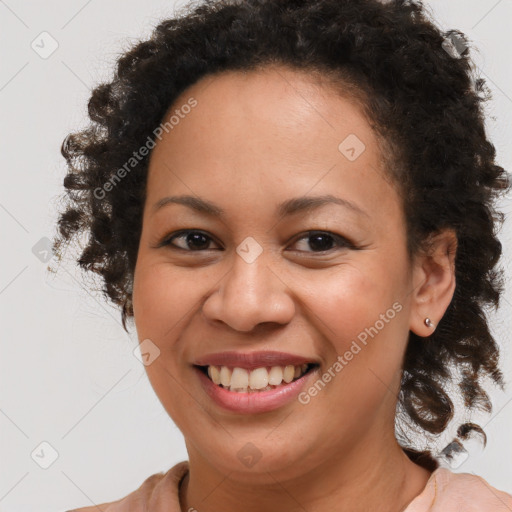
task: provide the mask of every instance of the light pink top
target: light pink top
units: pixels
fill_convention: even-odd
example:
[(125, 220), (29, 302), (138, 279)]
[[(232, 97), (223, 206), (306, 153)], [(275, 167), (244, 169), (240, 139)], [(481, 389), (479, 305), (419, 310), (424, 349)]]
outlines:
[[(496, 489), (490, 485), (481, 477), (468, 473), (454, 473), (447, 469), (440, 467), (432, 473), (423, 491), (415, 498), (409, 504), (403, 512), (512, 512), (512, 495)], [(107, 503), (71, 510), (66, 512), (181, 512), (179, 501), (179, 484), (188, 472), (188, 461), (181, 461), (165, 473), (157, 473), (147, 478), (140, 487), (122, 499)]]
[(433, 472), (424, 489), (407, 507), (403, 512), (512, 512), (512, 495), (494, 488), (481, 477), (468, 473), (455, 473), (445, 468), (440, 467)]

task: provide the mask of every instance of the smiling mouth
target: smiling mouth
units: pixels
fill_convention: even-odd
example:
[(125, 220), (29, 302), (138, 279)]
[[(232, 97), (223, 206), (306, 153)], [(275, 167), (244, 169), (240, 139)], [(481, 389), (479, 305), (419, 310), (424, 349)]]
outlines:
[(257, 368), (251, 371), (246, 369), (237, 367), (213, 366), (194, 365), (216, 385), (229, 391), (243, 393), (256, 393), (271, 390), (282, 387), (303, 377), (320, 366), (315, 363), (305, 363), (302, 365), (292, 366), (294, 365), (266, 367)]

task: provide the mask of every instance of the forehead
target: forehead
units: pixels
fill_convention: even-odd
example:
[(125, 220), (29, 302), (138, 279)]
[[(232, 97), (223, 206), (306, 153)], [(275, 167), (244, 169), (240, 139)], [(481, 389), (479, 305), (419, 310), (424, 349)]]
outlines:
[[(302, 71), (275, 65), (259, 70), (243, 71), (227, 71), (205, 77), (185, 90), (174, 102), (163, 121), (173, 118), (172, 137), (164, 133), (164, 138), (175, 139), (175, 147), (194, 130), (202, 129), (195, 133), (196, 143), (206, 147), (208, 142), (215, 139), (212, 149), (225, 138), (232, 142), (234, 138), (248, 146), (251, 138), (259, 140), (266, 138), (269, 142), (277, 136), (275, 146), (288, 144), (297, 146), (305, 140), (312, 142), (316, 139), (329, 138), (333, 143), (350, 132), (371, 145), (374, 141), (375, 136), (364, 116), (357, 100), (341, 87), (334, 88), (326, 77), (320, 81), (321, 74), (310, 75)], [(193, 97), (197, 104), (187, 115), (176, 116)], [(311, 149), (315, 144), (309, 143), (305, 149)]]
[[(385, 175), (377, 138), (355, 99), (303, 72), (276, 66), (262, 70), (245, 72), (231, 71), (205, 77), (184, 91), (175, 101), (163, 120), (173, 119), (172, 128), (165, 132), (152, 151), (149, 169), (148, 198), (158, 201), (164, 192), (206, 195), (215, 202), (224, 203), (229, 193), (233, 204), (238, 196), (243, 202), (250, 197), (267, 200), (271, 197), (280, 202), (292, 196), (305, 195), (310, 191), (320, 194), (331, 193), (336, 189), (352, 195), (363, 181), (370, 196), (382, 194), (389, 181)], [(192, 102), (196, 102), (193, 108), (182, 108)]]

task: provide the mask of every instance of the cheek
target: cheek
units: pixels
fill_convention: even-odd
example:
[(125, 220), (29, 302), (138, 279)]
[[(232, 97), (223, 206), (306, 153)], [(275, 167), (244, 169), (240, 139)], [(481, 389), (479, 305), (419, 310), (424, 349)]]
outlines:
[(347, 339), (357, 337), (358, 333), (376, 322), (380, 318), (380, 314), (385, 312), (392, 307), (395, 297), (399, 295), (398, 291), (393, 289), (392, 277), (377, 268), (373, 270), (364, 264), (356, 266), (349, 265), (340, 267), (328, 274), (303, 280), (300, 285), (304, 291), (303, 297), (307, 300), (309, 307), (328, 329), (322, 329), (328, 338), (335, 340), (339, 339), (340, 349), (342, 349)]
[(398, 276), (384, 270), (381, 263), (377, 266), (346, 266), (337, 270), (325, 279), (303, 281), (308, 309), (314, 314), (308, 314), (309, 320), (321, 334), (322, 339), (318, 343), (319, 350), (325, 355), (327, 368), (336, 375), (336, 384), (330, 388), (341, 401), (350, 400), (341, 389), (352, 389), (362, 406), (367, 402), (372, 403), (379, 398), (396, 379), (401, 367), (401, 363), (407, 340), (407, 308), (403, 302), (403, 291)]
[(404, 344), (400, 342), (404, 327), (400, 315), (405, 314), (401, 303), (393, 302), (390, 292), (377, 287), (370, 279), (364, 279), (357, 273), (339, 283), (348, 285), (342, 289), (334, 282), (324, 284), (323, 290), (326, 298), (317, 302), (310, 317), (316, 328), (322, 335), (317, 345), (325, 358), (325, 366), (319, 380), (306, 390), (306, 398), (315, 412), (311, 416), (317, 426), (332, 429), (333, 434), (356, 441), (362, 430), (380, 420), (383, 415), (387, 418), (391, 418), (395, 409), (394, 399), (398, 390)]
[(135, 322), (140, 337), (162, 340), (171, 335), (170, 330), (181, 320), (186, 321), (187, 312), (192, 312), (200, 297), (199, 283), (193, 269), (188, 269), (174, 267), (168, 264), (154, 263), (146, 263), (142, 257), (138, 262), (134, 278), (133, 297)]
[(180, 429), (190, 430), (190, 426), (183, 425), (183, 411), (190, 410), (196, 405), (190, 394), (185, 392), (183, 386), (176, 377), (179, 371), (178, 362), (181, 357), (177, 351), (182, 322), (188, 322), (187, 312), (194, 312), (194, 305), (197, 305), (198, 296), (192, 272), (187, 272), (182, 268), (173, 268), (169, 265), (147, 260), (141, 257), (138, 261), (134, 277), (133, 294), (134, 316), (137, 333), (139, 340), (149, 339), (157, 345), (160, 354), (151, 363), (144, 367), (152, 387), (167, 412)]

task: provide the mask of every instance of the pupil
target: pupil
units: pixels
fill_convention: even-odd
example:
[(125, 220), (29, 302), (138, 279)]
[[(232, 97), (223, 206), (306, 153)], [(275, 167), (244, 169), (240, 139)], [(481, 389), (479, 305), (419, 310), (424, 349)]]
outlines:
[[(332, 243), (332, 239), (333, 238), (328, 235), (322, 234), (317, 234), (313, 235), (310, 235), (310, 241), (314, 241), (311, 245), (312, 248), (315, 248), (315, 244), (318, 250), (321, 251), (327, 250), (331, 248)], [(317, 244), (318, 240), (321, 240), (324, 239), (324, 243), (320, 242), (321, 243)], [(327, 243), (325, 243), (326, 238), (327, 239)]]
[[(198, 233), (192, 233), (187, 236), (187, 244), (188, 244), (193, 241), (201, 241), (205, 242), (201, 245), (200, 243), (200, 248), (204, 245), (208, 245), (207, 239), (206, 238), (204, 234)], [(193, 248), (197, 248), (197, 244), (195, 247), (193, 243), (191, 244)]]

